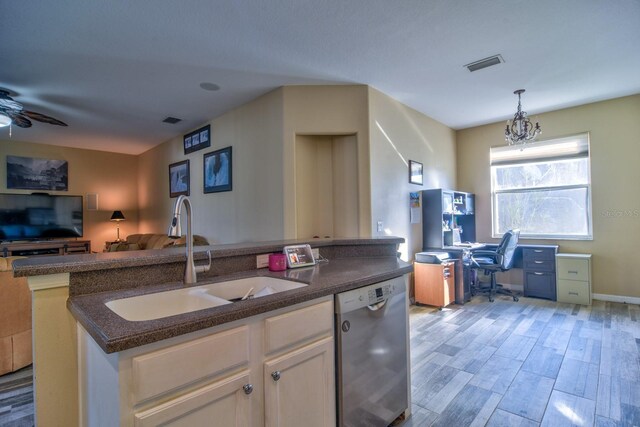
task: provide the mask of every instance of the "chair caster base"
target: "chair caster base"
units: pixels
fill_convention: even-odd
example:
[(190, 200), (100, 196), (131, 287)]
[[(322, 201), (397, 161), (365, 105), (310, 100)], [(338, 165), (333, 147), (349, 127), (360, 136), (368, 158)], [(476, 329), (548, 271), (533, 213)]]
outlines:
[(494, 298), (493, 297), (489, 297), (489, 302), (494, 302)]
[(519, 300), (519, 298), (515, 296), (513, 297), (513, 301), (518, 302)]

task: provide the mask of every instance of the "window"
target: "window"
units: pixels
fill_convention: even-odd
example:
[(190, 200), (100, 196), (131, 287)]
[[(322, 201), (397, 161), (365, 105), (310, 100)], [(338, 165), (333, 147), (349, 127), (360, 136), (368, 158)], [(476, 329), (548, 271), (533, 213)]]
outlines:
[(559, 239), (592, 239), (589, 140), (588, 133), (575, 136), (528, 144), (524, 147), (504, 146), (490, 148), (493, 233), (494, 237), (501, 237), (507, 230), (517, 228), (521, 229), (521, 237)]

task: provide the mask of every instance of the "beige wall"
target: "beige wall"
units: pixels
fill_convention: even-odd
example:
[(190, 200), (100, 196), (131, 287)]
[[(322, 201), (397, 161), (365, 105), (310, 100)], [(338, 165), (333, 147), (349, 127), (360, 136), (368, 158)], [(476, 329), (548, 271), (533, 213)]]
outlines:
[[(640, 94), (536, 115), (542, 127), (544, 139), (585, 132), (590, 134), (593, 228), (593, 241), (551, 240), (524, 241), (535, 243), (560, 245), (560, 251), (568, 253), (593, 253), (593, 292), (599, 294), (640, 297), (638, 282), (640, 275), (640, 263), (636, 261), (637, 243), (640, 227), (640, 192), (637, 188), (640, 177), (640, 139)], [(458, 157), (457, 165), (458, 187), (463, 190), (476, 193), (476, 218), (477, 240), (482, 241), (491, 241), (490, 173), (489, 162), (489, 147), (504, 144), (503, 130), (504, 122), (457, 131)]]
[[(140, 155), (138, 179), (139, 185), (140, 232), (166, 232), (175, 199), (169, 199), (168, 165), (186, 159), (190, 160), (190, 194), (194, 215), (194, 233), (205, 236), (211, 243), (229, 243), (281, 239), (283, 235), (283, 198), (282, 191), (283, 169), (282, 138), (282, 90), (278, 89), (227, 113), (211, 121), (211, 147), (184, 156), (182, 136), (166, 142)], [(232, 191), (203, 194), (203, 155), (228, 146), (232, 146)]]
[[(83, 238), (92, 241), (92, 251), (102, 251), (105, 241), (115, 240), (116, 236), (115, 224), (109, 221), (113, 210), (122, 210), (127, 221), (121, 222), (121, 237), (138, 231), (137, 191), (138, 165), (138, 156), (39, 144), (11, 140), (9, 141), (0, 141), (0, 175), (1, 191), (20, 193), (31, 193), (33, 190), (6, 190), (6, 155), (27, 157), (64, 160), (68, 161), (69, 179), (69, 190), (64, 192), (49, 191), (50, 194), (84, 195), (84, 207)], [(90, 193), (98, 193), (99, 210), (89, 212), (86, 208), (86, 196)]]
[[(284, 164), (283, 185), (285, 238), (296, 238), (295, 157), (295, 147), (296, 135), (355, 135), (357, 140), (359, 236), (366, 237), (371, 236), (371, 226), (369, 162), (369, 139), (367, 99), (368, 95), (367, 86), (359, 85), (355, 86), (346, 85), (342, 86), (287, 86), (282, 88), (284, 96), (284, 118), (283, 133), (284, 149), (283, 156)], [(317, 187), (311, 191), (318, 191)]]
[[(422, 223), (410, 224), (409, 193), (431, 188), (442, 188), (459, 189), (456, 185), (456, 157), (455, 132), (446, 126), (410, 108), (374, 89), (369, 89), (370, 128), (372, 223), (372, 234), (376, 235), (387, 234), (406, 238), (406, 243), (401, 249), (403, 259), (411, 261), (415, 252), (422, 251)], [(423, 185), (409, 184), (408, 179), (408, 159), (423, 163)], [(376, 232), (377, 221), (383, 221), (384, 232)]]

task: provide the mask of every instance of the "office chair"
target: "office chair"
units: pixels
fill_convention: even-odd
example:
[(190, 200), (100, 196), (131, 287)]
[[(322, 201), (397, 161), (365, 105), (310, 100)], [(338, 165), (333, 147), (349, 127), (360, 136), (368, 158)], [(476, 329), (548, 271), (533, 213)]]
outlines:
[(518, 301), (518, 298), (512, 291), (497, 285), (495, 275), (498, 271), (505, 272), (513, 267), (515, 251), (517, 246), (520, 230), (508, 230), (504, 235), (496, 250), (476, 250), (471, 253), (471, 268), (478, 270), (482, 269), (485, 273), (490, 275), (491, 279), (491, 283), (489, 288), (480, 288), (476, 287), (475, 290), (484, 294), (488, 294), (490, 302), (493, 302), (495, 294), (503, 294), (512, 296), (514, 301)]

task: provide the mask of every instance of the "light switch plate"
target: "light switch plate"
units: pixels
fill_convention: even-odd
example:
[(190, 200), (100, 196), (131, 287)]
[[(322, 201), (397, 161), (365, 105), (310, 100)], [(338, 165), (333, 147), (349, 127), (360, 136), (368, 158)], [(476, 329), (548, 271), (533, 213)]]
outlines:
[(261, 255), (257, 255), (256, 258), (256, 267), (257, 269), (264, 268), (268, 267), (269, 263), (269, 254), (263, 254)]
[(377, 221), (377, 230), (378, 232), (382, 232), (383, 230), (383, 222), (381, 221)]

